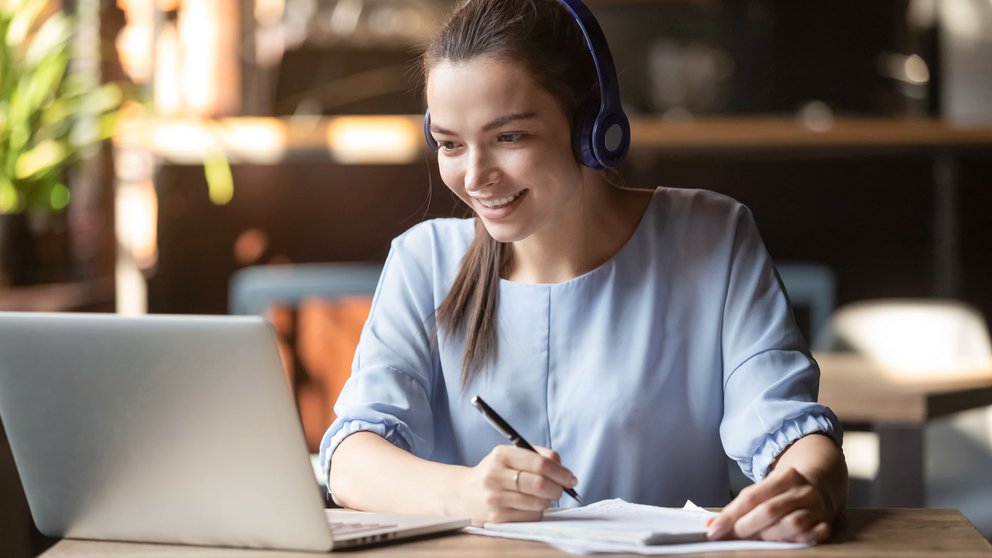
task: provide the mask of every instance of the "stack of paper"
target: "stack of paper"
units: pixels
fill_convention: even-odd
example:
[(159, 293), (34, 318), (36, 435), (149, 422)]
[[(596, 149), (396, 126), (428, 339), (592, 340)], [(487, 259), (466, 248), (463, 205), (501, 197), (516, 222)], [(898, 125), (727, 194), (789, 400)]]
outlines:
[(726, 541), (706, 542), (706, 520), (715, 514), (687, 502), (684, 508), (666, 508), (628, 503), (621, 499), (601, 501), (584, 507), (550, 511), (540, 522), (488, 523), (483, 529), (467, 528), (469, 533), (541, 541), (573, 553), (626, 552), (645, 554), (667, 554), (732, 550), (783, 549), (808, 547), (808, 544), (776, 543), (757, 541)]

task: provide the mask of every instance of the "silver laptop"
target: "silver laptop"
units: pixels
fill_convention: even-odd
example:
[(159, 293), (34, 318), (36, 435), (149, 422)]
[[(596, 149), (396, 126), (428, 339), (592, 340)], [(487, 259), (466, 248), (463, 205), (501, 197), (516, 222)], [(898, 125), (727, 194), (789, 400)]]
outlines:
[(326, 510), (305, 446), (302, 430), (271, 328), (259, 317), (123, 316), (94, 314), (0, 313), (0, 413), (35, 523), (43, 534), (60, 537), (278, 549), (321, 551), (455, 529), (468, 525), (468, 519)]

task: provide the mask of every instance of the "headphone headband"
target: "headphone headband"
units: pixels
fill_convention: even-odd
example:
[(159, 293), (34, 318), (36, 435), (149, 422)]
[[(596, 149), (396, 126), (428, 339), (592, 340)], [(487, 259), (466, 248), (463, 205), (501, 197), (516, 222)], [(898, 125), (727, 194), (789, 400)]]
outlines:
[(600, 105), (594, 118), (583, 127), (591, 125), (590, 131), (583, 130), (581, 141), (583, 163), (593, 168), (611, 168), (616, 166), (623, 160), (629, 148), (630, 140), (629, 122), (622, 108), (618, 81), (613, 58), (604, 34), (598, 22), (586, 5), (579, 0), (558, 0), (574, 18), (582, 32), (593, 59), (600, 90)]
[[(584, 165), (598, 169), (616, 167), (624, 158), (630, 146), (630, 131), (629, 122), (622, 108), (614, 63), (603, 31), (589, 9), (579, 0), (557, 0), (574, 19), (580, 28), (593, 60), (600, 91), (599, 107), (580, 107), (573, 126), (575, 157)], [(424, 132), (429, 147), (437, 152), (438, 146), (430, 131), (430, 109), (425, 112)]]

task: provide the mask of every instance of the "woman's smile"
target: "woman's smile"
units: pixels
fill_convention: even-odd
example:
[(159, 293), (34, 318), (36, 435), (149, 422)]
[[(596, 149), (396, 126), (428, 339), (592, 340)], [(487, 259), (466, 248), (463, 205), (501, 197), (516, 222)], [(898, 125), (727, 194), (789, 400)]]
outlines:
[(496, 221), (507, 218), (515, 209), (521, 205), (529, 190), (525, 189), (505, 196), (497, 197), (482, 197), (470, 196), (474, 210), (484, 219), (490, 221)]

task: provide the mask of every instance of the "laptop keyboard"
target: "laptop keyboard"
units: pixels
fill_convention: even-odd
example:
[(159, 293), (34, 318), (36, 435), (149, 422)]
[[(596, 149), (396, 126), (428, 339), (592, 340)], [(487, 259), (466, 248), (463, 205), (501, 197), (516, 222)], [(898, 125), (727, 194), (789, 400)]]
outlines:
[(334, 536), (341, 536), (357, 534), (377, 530), (397, 527), (397, 525), (369, 523), (343, 522), (330, 521), (329, 524)]

